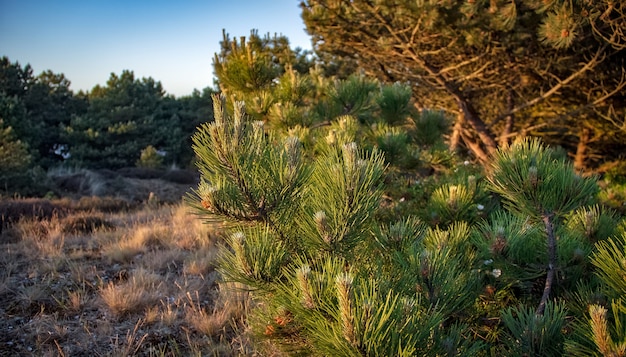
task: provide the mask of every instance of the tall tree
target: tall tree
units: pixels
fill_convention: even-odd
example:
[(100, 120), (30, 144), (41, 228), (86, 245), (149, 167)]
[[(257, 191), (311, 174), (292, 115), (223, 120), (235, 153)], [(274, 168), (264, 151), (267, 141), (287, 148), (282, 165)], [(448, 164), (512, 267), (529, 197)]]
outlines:
[(121, 75), (111, 74), (106, 86), (95, 86), (89, 94), (89, 108), (85, 114), (73, 117), (69, 126), (65, 127), (65, 138), (72, 143), (69, 148), (70, 160), (78, 164), (94, 167), (116, 168), (134, 165), (143, 149), (150, 145), (158, 149), (167, 151), (170, 136), (179, 136), (178, 122), (171, 111), (166, 110), (165, 93), (160, 83), (151, 78), (136, 79), (132, 71), (123, 71)]
[[(358, 0), (347, 2), (328, 0), (306, 0), (301, 3), (306, 28), (313, 37), (315, 50), (352, 58), (368, 73), (386, 81), (406, 81), (412, 84), (418, 106), (424, 108), (441, 108), (456, 116), (455, 129), (450, 139), (452, 148), (461, 140), (481, 161), (486, 161), (499, 144), (506, 144), (515, 133), (562, 124), (557, 128), (562, 138), (564, 127), (571, 127), (581, 115), (600, 116), (623, 138), (624, 105), (619, 96), (626, 83), (626, 72), (623, 61), (626, 37), (623, 30), (626, 20), (623, 1), (548, 1), (528, 0), (524, 1), (484, 0), (458, 1)], [(538, 110), (543, 108), (541, 123), (532, 122)], [(597, 127), (590, 120), (587, 126)]]
[(39, 164), (46, 168), (63, 161), (65, 152), (69, 143), (61, 136), (61, 127), (69, 124), (72, 116), (83, 114), (87, 108), (87, 98), (75, 96), (70, 89), (70, 81), (62, 74), (56, 74), (48, 69), (36, 77), (34, 83), (29, 87), (28, 94), (23, 100), (29, 111), (29, 122), (40, 127), (37, 137), (30, 145), (34, 145), (39, 157)]
[(86, 108), (86, 100), (74, 95), (70, 88), (70, 81), (62, 74), (56, 74), (48, 70), (35, 77), (29, 64), (22, 68), (18, 62), (12, 63), (6, 56), (0, 60), (1, 65), (0, 76), (0, 115), (14, 131), (16, 136), (28, 146), (35, 163), (46, 168), (63, 160), (63, 151), (67, 145), (60, 136), (60, 127), (69, 123), (72, 115), (80, 115)]

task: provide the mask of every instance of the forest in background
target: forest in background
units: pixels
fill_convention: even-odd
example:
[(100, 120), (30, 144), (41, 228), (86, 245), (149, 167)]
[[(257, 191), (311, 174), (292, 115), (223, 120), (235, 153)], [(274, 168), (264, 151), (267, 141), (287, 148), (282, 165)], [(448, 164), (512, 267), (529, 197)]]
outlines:
[(17, 193), (24, 196), (43, 196), (47, 189), (41, 185), (45, 172), (52, 168), (117, 169), (125, 167), (145, 166), (154, 168), (172, 166), (189, 169), (192, 165), (193, 155), (190, 138), (196, 127), (212, 117), (211, 89), (195, 91), (189, 96), (176, 98), (165, 93), (160, 83), (151, 78), (135, 78), (133, 71), (123, 71), (120, 75), (112, 73), (105, 86), (96, 85), (89, 93), (74, 93), (70, 87), (70, 81), (63, 75), (47, 70), (36, 76), (29, 65), (23, 66), (4, 57), (1, 61), (2, 71), (0, 78), (0, 120), (2, 145), (0, 149), (2, 191), (9, 195)]

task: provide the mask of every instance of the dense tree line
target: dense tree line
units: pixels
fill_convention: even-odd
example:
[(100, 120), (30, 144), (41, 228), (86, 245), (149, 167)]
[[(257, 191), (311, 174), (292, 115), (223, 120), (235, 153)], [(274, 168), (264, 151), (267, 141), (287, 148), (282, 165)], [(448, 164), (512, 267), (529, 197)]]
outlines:
[(191, 95), (178, 98), (166, 94), (160, 82), (150, 78), (135, 78), (133, 71), (123, 71), (120, 75), (112, 73), (105, 86), (96, 85), (91, 91), (74, 93), (70, 87), (70, 81), (63, 75), (47, 70), (36, 76), (30, 65), (21, 66), (18, 62), (12, 62), (4, 56), (0, 61), (0, 118), (2, 167), (0, 173), (5, 187), (9, 181), (18, 181), (18, 175), (35, 168), (46, 170), (60, 165), (85, 168), (106, 168), (113, 169), (132, 166), (140, 159), (142, 151), (150, 146), (158, 151), (164, 164), (185, 167), (191, 166), (193, 155), (190, 138), (196, 127), (212, 117), (211, 88), (206, 88), (202, 92), (195, 90)]

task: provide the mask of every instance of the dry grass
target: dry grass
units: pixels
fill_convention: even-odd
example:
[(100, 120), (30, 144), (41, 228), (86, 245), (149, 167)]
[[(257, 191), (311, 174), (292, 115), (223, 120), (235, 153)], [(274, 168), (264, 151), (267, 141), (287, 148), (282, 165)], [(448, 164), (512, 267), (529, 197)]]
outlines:
[[(253, 353), (241, 332), (245, 330), (243, 320), (248, 304), (248, 296), (220, 285), (215, 267), (220, 227), (204, 224), (180, 205), (171, 206), (151, 205), (136, 211), (104, 212), (93, 203), (92, 209), (75, 211), (64, 216), (53, 215), (44, 219), (22, 217), (2, 232), (0, 243), (0, 336), (0, 355), (88, 356), (227, 356)], [(70, 208), (70, 201), (56, 204)], [(84, 200), (83, 207), (94, 202)]]
[(100, 289), (100, 295), (104, 303), (111, 313), (118, 317), (125, 314), (141, 312), (147, 307), (152, 305), (161, 298), (159, 291), (163, 282), (162, 278), (156, 274), (143, 269), (139, 269), (134, 271), (130, 277), (125, 276), (127, 272), (121, 271), (118, 277), (121, 280), (129, 279), (121, 283), (117, 284), (110, 282)]

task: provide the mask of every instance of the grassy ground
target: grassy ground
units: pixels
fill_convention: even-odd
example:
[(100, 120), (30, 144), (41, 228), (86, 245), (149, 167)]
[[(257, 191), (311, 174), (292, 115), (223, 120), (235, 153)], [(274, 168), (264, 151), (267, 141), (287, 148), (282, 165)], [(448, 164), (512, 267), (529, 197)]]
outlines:
[(0, 355), (77, 356), (139, 356), (247, 355), (254, 354), (247, 340), (243, 320), (249, 301), (245, 292), (220, 284), (215, 267), (220, 230), (218, 226), (204, 224), (181, 204), (160, 206), (148, 204), (141, 208), (115, 213), (106, 213), (95, 209), (75, 211), (42, 219), (23, 218), (5, 227), (0, 236)]

